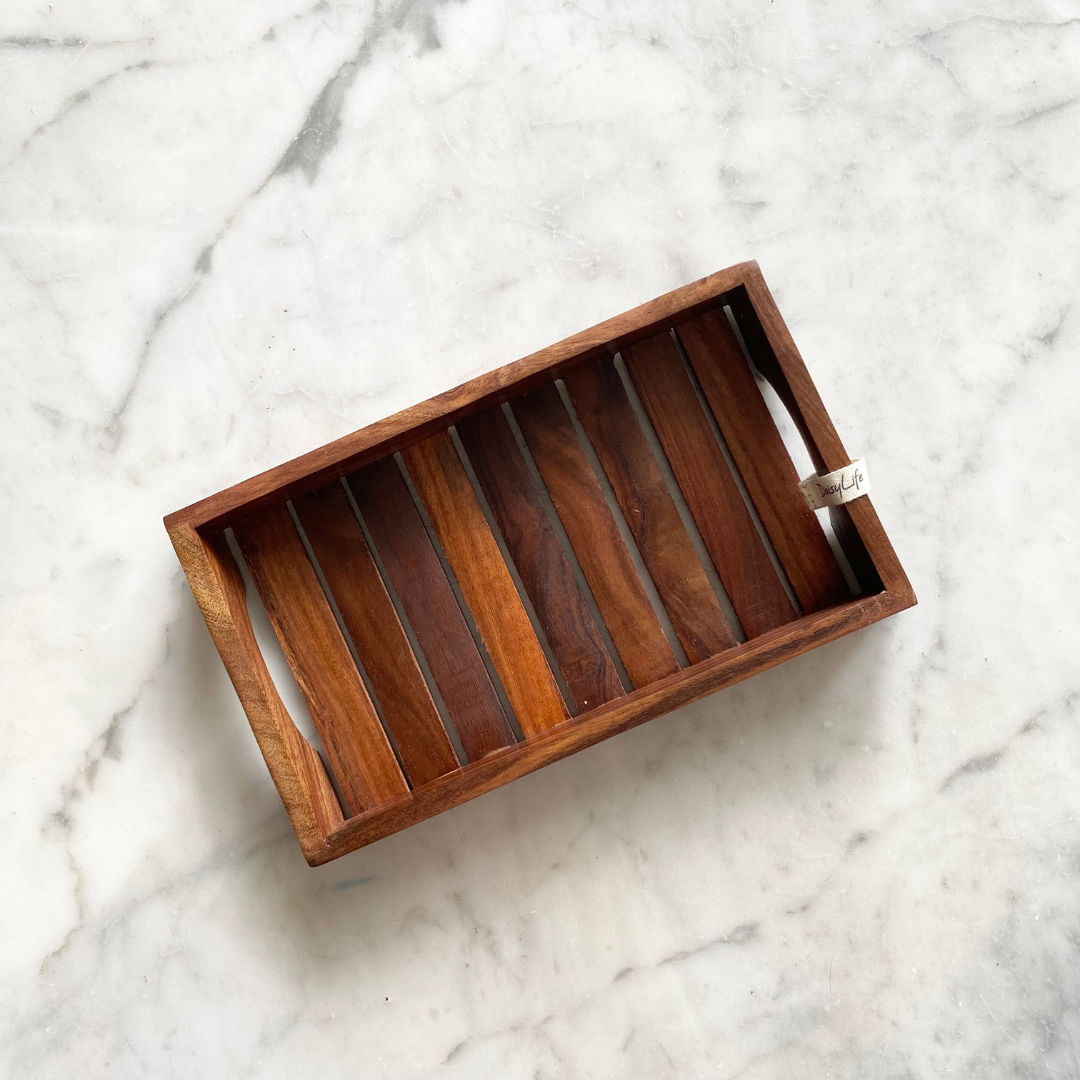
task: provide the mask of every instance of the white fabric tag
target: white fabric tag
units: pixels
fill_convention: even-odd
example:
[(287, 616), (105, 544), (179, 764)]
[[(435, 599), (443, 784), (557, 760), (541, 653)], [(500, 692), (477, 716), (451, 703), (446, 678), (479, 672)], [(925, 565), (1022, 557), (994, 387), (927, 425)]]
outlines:
[(870, 485), (864, 460), (858, 459), (836, 471), (820, 476), (814, 475), (801, 482), (799, 488), (811, 509), (843, 504), (868, 493), (870, 489)]

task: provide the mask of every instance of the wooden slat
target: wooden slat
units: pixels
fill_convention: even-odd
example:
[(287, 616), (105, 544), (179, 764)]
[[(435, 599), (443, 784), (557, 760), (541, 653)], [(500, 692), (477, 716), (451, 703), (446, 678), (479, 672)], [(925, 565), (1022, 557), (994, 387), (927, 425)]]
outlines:
[(624, 693), (615, 668), (511, 430), (502, 410), (497, 408), (468, 418), (457, 429), (482, 489), (579, 712), (583, 712)]
[(514, 737), (457, 601), (395, 461), (389, 457), (350, 476), (348, 482), (392, 584), (419, 643), (468, 759), (472, 762), (515, 741)]
[[(747, 268), (747, 284), (730, 293), (731, 306), (751, 356), (758, 369), (773, 387), (798, 429), (817, 472), (821, 475), (835, 470), (826, 462), (837, 461), (847, 465), (849, 459), (759, 271), (756, 266)], [(829, 515), (833, 530), (863, 591), (870, 594), (883, 589), (883, 580), (868, 547), (864, 533), (870, 537), (877, 558), (890, 564), (892, 588), (910, 588), (887, 539), (866, 499), (859, 499), (851, 504), (829, 507)], [(852, 515), (852, 509), (862, 523), (857, 527)]]
[(797, 487), (800, 479), (724, 312), (713, 310), (676, 326), (676, 331), (764, 527), (804, 612), (814, 611), (850, 599), (851, 594), (819, 522)]
[(622, 351), (623, 359), (745, 633), (748, 639), (795, 619), (795, 613), (770, 560), (714, 436), (670, 334), (663, 333)]
[(421, 821), (594, 744), (859, 629), (909, 607), (914, 600), (884, 592), (821, 611), (767, 633), (735, 649), (727, 650), (652, 686), (608, 703), (576, 723), (564, 725), (542, 736), (439, 779), (385, 809), (347, 821), (328, 839), (329, 849), (320, 861), (324, 862)]
[(355, 813), (397, 798), (409, 789), (286, 507), (280, 504), (265, 508), (234, 525), (234, 532), (287, 660), (300, 687), (334, 773), (351, 810)]
[(691, 664), (737, 644), (687, 533), (611, 358), (581, 367), (566, 376), (565, 383), (582, 424), (595, 449), (674, 628)]
[(679, 670), (679, 665), (657, 619), (557, 389), (554, 383), (514, 402), (511, 406), (614, 644), (635, 689)]
[(365, 669), (411, 786), (421, 785), (459, 766), (454, 750), (342, 485), (337, 482), (293, 500), (294, 508)]
[(406, 449), (402, 455), (418, 495), (424, 505), (524, 735), (530, 738), (569, 719), (566, 707), (535, 632), (448, 432), (442, 431)]
[(266, 503), (301, 494), (403, 449), (407, 445), (506, 399), (507, 386), (522, 394), (559, 376), (564, 368), (586, 358), (607, 355), (611, 341), (624, 343), (650, 336), (677, 316), (708, 308), (719, 297), (739, 285), (756, 264), (748, 261), (704, 277), (514, 362), (481, 375), (468, 382), (206, 498), (166, 517), (166, 528), (185, 523), (197, 528), (208, 525), (222, 526)]
[(255, 637), (248, 614), (245, 583), (222, 533), (201, 537), (189, 526), (180, 525), (168, 531), (201, 612), (239, 698), (270, 773), (295, 830), (306, 858), (315, 864), (326, 851), (326, 836), (344, 822), (342, 810), (321, 758), (293, 723), (271, 678)]
[[(168, 517), (165, 524), (310, 863), (320, 864), (610, 736), (914, 604), (915, 596), (867, 496), (836, 509), (848, 527), (843, 546), (867, 594), (793, 620), (592, 709), (575, 723), (566, 723), (445, 773), (343, 821), (337, 795), (319, 756), (295, 729), (271, 683), (250, 628), (240, 573), (223, 543), (222, 528), (369, 465), (506, 400), (530, 394), (580, 366), (621, 352), (649, 357), (648, 340), (721, 304), (731, 304), (759, 370), (772, 382), (797, 424), (819, 471), (830, 471), (850, 461), (756, 265), (750, 262), (702, 280), (369, 427)], [(770, 578), (754, 554), (740, 548), (740, 526), (724, 519), (739, 477), (725, 472), (724, 440), (711, 439), (710, 407), (702, 407), (684, 369), (675, 391), (690, 391), (687, 423), (668, 430), (653, 418), (695, 515), (718, 514), (718, 526), (701, 528), (732, 593), (732, 569), (746, 581)], [(398, 487), (440, 573), (442, 568), (401, 477), (392, 461)], [(434, 592), (422, 577), (412, 578), (412, 600), (423, 605), (416, 618), (431, 611)], [(389, 562), (413, 572), (407, 553), (391, 548)], [(751, 591), (739, 601), (751, 632), (745, 601), (756, 599)], [(661, 406), (670, 398), (670, 385), (658, 393)], [(739, 541), (724, 548), (725, 528)], [(453, 611), (462, 617), (444, 576)], [(695, 444), (703, 417), (706, 439)], [(448, 655), (431, 647), (431, 660)], [(391, 512), (389, 536), (398, 532)]]

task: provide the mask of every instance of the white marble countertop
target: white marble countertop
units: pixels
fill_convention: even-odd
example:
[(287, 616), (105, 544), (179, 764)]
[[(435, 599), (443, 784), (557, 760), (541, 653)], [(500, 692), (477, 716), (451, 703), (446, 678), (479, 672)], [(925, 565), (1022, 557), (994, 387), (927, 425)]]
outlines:
[[(0, 1072), (11, 1077), (501, 1078), (975, 1078), (1080, 1076), (1080, 570), (1080, 308), (1080, 7), (1076, 2), (810, 3), (401, 2), (15, 2), (0, 10), (0, 344), (2, 483)], [(877, 508), (919, 595), (921, 606), (322, 868), (307, 868), (160, 522), (164, 513), (706, 273), (757, 257), (849, 450), (869, 460)]]

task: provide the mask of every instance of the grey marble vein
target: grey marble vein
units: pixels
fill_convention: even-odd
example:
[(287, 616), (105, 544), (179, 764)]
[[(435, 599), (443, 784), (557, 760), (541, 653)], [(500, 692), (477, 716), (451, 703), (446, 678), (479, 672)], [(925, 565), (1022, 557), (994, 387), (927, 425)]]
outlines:
[[(0, 821), (0, 1077), (362, 1077), (366, 1080), (585, 1080), (1051, 1078), (1080, 1076), (1080, 502), (1080, 376), (1076, 284), (1080, 277), (1080, 9), (1067, 2), (920, 5), (677, 0), (525, 5), (479, 0), (289, 0), (266, 5), (17, 5), (1, 13), (0, 334)], [(758, 258), (847, 448), (874, 471), (874, 503), (919, 594), (918, 608), (626, 734), (318, 870), (308, 869), (159, 520), (167, 512), (742, 258)], [(257, 603), (252, 608), (270, 670), (301, 728), (311, 723)]]

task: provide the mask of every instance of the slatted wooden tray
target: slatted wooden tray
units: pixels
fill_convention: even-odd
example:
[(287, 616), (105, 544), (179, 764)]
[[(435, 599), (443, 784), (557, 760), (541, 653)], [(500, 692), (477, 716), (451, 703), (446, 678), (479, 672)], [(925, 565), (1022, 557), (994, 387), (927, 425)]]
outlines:
[[(831, 510), (833, 546), (797, 488), (798, 474), (745, 354), (786, 406), (819, 474), (850, 462), (756, 265), (747, 263), (719, 272), (168, 516), (165, 524), (310, 864), (319, 865), (613, 735), (914, 604), (914, 594), (867, 496)], [(325, 762), (289, 717), (254, 638), (238, 556), (246, 563), (319, 734)]]

